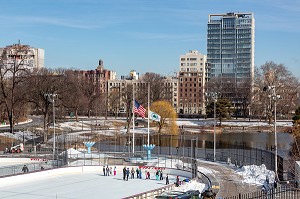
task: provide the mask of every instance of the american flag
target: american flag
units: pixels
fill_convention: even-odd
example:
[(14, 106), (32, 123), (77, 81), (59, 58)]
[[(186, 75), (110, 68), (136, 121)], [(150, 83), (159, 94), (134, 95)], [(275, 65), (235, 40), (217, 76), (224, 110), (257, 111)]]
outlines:
[(145, 118), (145, 115), (146, 109), (135, 100), (134, 103), (134, 113), (140, 114), (139, 115), (143, 118)]

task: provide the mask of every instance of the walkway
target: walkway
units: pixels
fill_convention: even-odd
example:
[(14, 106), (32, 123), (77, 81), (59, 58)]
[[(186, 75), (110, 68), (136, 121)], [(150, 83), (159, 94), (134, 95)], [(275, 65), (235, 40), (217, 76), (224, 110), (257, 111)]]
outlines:
[(243, 183), (242, 180), (243, 180), (241, 176), (237, 175), (229, 165), (211, 162), (203, 161), (201, 161), (198, 165), (198, 166), (210, 169), (213, 172), (206, 175), (211, 179), (212, 183), (212, 186), (216, 188), (216, 191), (219, 187), (219, 193), (218, 191), (217, 197), (229, 197), (238, 195), (240, 193), (246, 193), (253, 192), (259, 190), (260, 190), (260, 186)]

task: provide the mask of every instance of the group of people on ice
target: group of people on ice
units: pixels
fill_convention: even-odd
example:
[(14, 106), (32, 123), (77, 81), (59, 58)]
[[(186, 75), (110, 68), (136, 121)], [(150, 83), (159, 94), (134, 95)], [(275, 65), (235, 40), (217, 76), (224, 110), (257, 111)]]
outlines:
[(103, 166), (103, 174), (104, 176), (108, 176), (114, 174), (112, 175), (116, 176), (116, 166), (115, 166), (113, 171), (112, 168), (113, 167), (108, 167), (108, 164), (105, 168), (105, 166)]
[[(131, 179), (137, 178), (138, 179), (142, 179), (143, 173), (141, 168), (139, 167), (136, 168), (132, 167), (131, 169), (128, 167), (124, 166), (122, 170), (123, 172), (123, 179), (124, 181), (128, 181), (129, 177)], [(116, 166), (115, 166), (113, 171), (111, 166), (110, 168), (107, 164), (107, 166), (103, 166), (103, 175), (106, 176), (112, 175), (116, 176)], [(160, 168), (156, 169), (154, 174), (155, 176), (155, 180), (164, 180), (164, 177), (162, 169), (158, 169)], [(151, 179), (149, 170), (145, 170), (144, 173), (146, 181), (147, 179)], [(173, 183), (177, 186), (179, 186), (181, 184), (178, 176), (177, 175), (175, 182)], [(165, 179), (165, 184), (168, 185), (169, 183), (169, 178), (168, 174), (166, 174)]]

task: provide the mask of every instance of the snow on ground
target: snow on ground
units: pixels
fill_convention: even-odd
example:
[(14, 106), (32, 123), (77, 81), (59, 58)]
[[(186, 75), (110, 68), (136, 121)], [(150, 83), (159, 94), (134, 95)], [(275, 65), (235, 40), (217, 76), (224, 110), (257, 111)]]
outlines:
[(244, 166), (236, 171), (236, 173), (240, 175), (244, 178), (243, 182), (246, 183), (252, 184), (263, 185), (265, 184), (267, 178), (269, 178), (269, 182), (272, 183), (274, 183), (275, 178), (275, 174), (273, 171), (267, 170), (265, 165), (263, 164), (260, 166), (254, 165)]
[[(118, 118), (118, 120), (111, 118), (107, 120), (102, 119), (91, 118), (91, 121), (81, 121), (77, 122), (75, 121), (70, 121), (57, 123), (58, 128), (67, 134), (57, 134), (56, 138), (58, 142), (63, 141), (68, 141), (66, 142), (74, 141), (73, 139), (87, 140), (90, 138), (86, 134), (90, 129), (93, 133), (97, 134), (114, 136), (118, 134), (122, 134), (126, 133), (125, 125), (120, 127), (114, 127), (113, 122), (117, 121), (123, 123), (121, 122), (125, 122), (125, 118)], [(221, 125), (228, 126), (242, 126), (246, 127), (257, 126), (270, 126), (268, 122), (256, 120), (247, 121), (243, 120), (238, 120), (234, 121), (223, 121)], [(213, 126), (213, 119), (183, 119), (181, 118), (177, 120), (177, 125), (182, 126)], [(16, 140), (23, 141), (23, 134), (25, 141), (35, 138), (36, 136), (35, 134), (29, 131), (18, 131), (13, 134), (6, 132), (0, 134), (0, 136), (3, 136), (16, 139)], [(148, 134), (148, 130), (147, 127), (142, 127), (140, 126), (135, 128), (134, 132), (137, 134)], [(292, 121), (277, 121), (277, 126), (292, 126)], [(110, 128), (106, 129), (95, 129), (91, 130), (91, 126), (95, 127), (96, 123), (99, 128), (104, 126)], [(154, 127), (149, 129), (149, 134), (156, 132), (158, 128)], [(51, 137), (48, 141), (50, 143), (54, 142)], [(6, 126), (8, 125), (0, 125), (0, 127)], [(194, 132), (198, 132), (197, 128)], [(31, 120), (26, 121), (31, 123)], [(190, 131), (194, 131), (191, 128)], [(76, 130), (78, 132), (72, 132)]]
[(190, 190), (199, 190), (201, 194), (203, 192), (206, 187), (205, 188), (205, 184), (197, 182), (198, 181), (192, 180), (188, 182), (183, 184), (183, 185), (174, 188), (175, 191), (182, 191), (184, 192)]

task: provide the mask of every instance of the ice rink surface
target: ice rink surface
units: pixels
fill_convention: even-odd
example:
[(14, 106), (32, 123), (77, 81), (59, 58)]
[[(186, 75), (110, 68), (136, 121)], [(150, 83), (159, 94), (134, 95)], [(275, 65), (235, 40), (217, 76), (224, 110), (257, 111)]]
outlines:
[[(148, 180), (142, 179), (128, 179), (128, 181), (124, 181), (121, 171), (115, 176), (103, 176), (102, 172), (99, 168), (99, 172), (95, 171), (91, 172), (77, 173), (60, 173), (49, 174), (49, 171), (45, 171), (39, 172), (38, 177), (33, 174), (23, 174), (18, 179), (6, 178), (7, 182), (6, 184), (4, 178), (0, 183), (0, 198), (3, 199), (101, 199), (103, 198), (118, 199), (165, 186), (165, 181), (159, 181), (152, 179)], [(175, 177), (170, 175), (170, 183), (175, 183)], [(152, 178), (154, 177), (154, 173), (152, 172)], [(42, 174), (45, 172), (45, 175)]]

